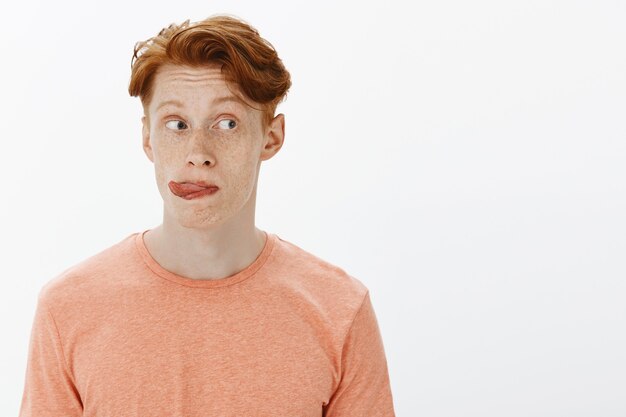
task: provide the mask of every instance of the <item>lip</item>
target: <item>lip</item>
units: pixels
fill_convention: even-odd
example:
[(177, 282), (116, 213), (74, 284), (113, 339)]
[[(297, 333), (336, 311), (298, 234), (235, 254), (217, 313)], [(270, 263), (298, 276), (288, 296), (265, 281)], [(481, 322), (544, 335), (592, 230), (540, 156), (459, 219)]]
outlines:
[(208, 183), (205, 181), (199, 180), (201, 181), (187, 181), (177, 182), (180, 184), (191, 184), (196, 185), (207, 188), (218, 188), (215, 184), (209, 183)]
[(206, 188), (206, 189), (184, 195), (178, 196), (184, 199), (189, 200), (196, 199), (215, 194), (218, 190), (218, 188)]
[(177, 182), (172, 180), (168, 184), (171, 192), (177, 196), (188, 200), (202, 197), (214, 194), (219, 190), (219, 187), (205, 181), (189, 181)]

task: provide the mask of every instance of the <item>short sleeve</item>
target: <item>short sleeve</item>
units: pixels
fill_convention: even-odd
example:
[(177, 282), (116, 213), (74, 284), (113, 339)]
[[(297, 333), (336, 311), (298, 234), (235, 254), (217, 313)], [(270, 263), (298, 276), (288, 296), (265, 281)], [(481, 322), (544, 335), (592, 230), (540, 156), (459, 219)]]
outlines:
[(395, 417), (387, 363), (383, 343), (378, 324), (368, 291), (365, 296), (360, 308), (356, 315), (345, 339), (341, 361), (341, 377), (337, 387), (323, 410), (323, 417)]
[(83, 415), (83, 406), (72, 377), (67, 368), (58, 330), (52, 315), (40, 295), (38, 301), (31, 331), (25, 377), (24, 389), (20, 409), (19, 417), (77, 417)]

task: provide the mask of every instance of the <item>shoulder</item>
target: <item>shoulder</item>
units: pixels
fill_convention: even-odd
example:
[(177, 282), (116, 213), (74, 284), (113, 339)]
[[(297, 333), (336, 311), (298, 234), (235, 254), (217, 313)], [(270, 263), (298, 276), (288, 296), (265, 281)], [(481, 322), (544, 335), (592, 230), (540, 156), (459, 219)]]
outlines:
[(59, 310), (69, 310), (82, 301), (87, 302), (103, 290), (110, 281), (111, 275), (115, 275), (116, 270), (123, 267), (124, 262), (133, 248), (135, 232), (114, 244), (90, 256), (67, 268), (43, 284), (38, 293), (38, 301)]
[(278, 237), (274, 255), (275, 259), (273, 263), (278, 270), (272, 275), (272, 279), (284, 290), (293, 294), (328, 311), (334, 312), (339, 316), (346, 318), (351, 318), (361, 305), (368, 291), (366, 285), (359, 279), (342, 268), (295, 244), (280, 237)]
[(277, 236), (276, 260), (282, 266), (290, 270), (294, 274), (300, 278), (299, 282), (304, 285), (312, 285), (323, 288), (332, 288), (338, 290), (342, 290), (353, 293), (358, 296), (362, 296), (367, 290), (366, 286), (357, 278), (348, 273), (345, 269), (328, 261), (309, 251), (289, 241)]

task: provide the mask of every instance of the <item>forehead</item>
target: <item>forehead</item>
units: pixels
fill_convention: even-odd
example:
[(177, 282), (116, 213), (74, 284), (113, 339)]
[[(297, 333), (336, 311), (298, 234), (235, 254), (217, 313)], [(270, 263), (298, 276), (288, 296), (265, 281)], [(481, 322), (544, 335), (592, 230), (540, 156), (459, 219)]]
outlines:
[(195, 86), (200, 86), (204, 85), (211, 86), (226, 86), (226, 80), (218, 64), (212, 64), (201, 67), (196, 67), (168, 64), (163, 64), (156, 72), (154, 80), (155, 91), (161, 87), (166, 87), (171, 84), (191, 84)]
[(222, 72), (219, 64), (212, 63), (201, 67), (194, 67), (181, 65), (165, 64), (158, 69), (153, 80), (153, 95), (150, 107), (156, 107), (163, 101), (182, 98), (192, 100), (203, 100), (221, 97), (233, 97), (238, 98), (241, 104), (249, 104), (252, 102), (244, 96), (238, 88), (236, 84), (227, 82), (225, 76)]

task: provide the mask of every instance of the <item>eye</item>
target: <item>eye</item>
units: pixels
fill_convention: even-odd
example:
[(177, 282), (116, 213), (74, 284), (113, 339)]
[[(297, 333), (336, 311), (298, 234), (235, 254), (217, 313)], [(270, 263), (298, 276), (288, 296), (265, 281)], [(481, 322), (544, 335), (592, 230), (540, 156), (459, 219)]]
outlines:
[[(228, 130), (232, 130), (233, 129), (237, 126), (237, 122), (235, 120), (231, 119), (223, 119), (218, 122), (218, 126), (225, 128)], [(226, 122), (228, 123), (223, 123)]]
[(179, 120), (171, 120), (167, 122), (166, 122), (165, 126), (169, 129), (176, 130), (181, 130), (186, 128), (187, 126), (185, 123)]

